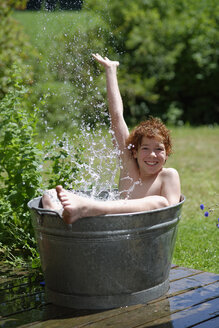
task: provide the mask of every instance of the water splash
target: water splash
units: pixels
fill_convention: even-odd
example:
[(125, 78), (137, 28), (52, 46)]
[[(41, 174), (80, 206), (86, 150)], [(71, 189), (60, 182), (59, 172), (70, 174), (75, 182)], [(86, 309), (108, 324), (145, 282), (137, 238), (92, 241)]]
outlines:
[[(39, 59), (40, 67), (37, 78), (44, 85), (38, 87), (38, 92), (44, 91), (44, 105), (42, 111), (42, 124), (46, 133), (53, 131), (53, 146), (57, 148), (60, 140), (56, 135), (56, 127), (60, 125), (65, 128), (77, 131), (78, 125), (80, 123), (80, 142), (85, 150), (86, 149), (83, 163), (78, 162), (75, 157), (74, 142), (70, 136), (64, 146), (71, 163), (81, 172), (79, 177), (69, 176), (72, 181), (72, 189), (82, 189), (86, 192), (92, 188), (91, 196), (96, 197), (104, 190), (109, 190), (109, 194), (115, 197), (113, 190), (117, 186), (119, 171), (118, 151), (112, 147), (110, 132), (107, 125), (109, 121), (106, 104), (105, 78), (103, 73), (99, 67), (95, 66), (91, 54), (98, 52), (108, 54), (110, 50), (105, 46), (104, 39), (106, 32), (102, 24), (106, 17), (102, 17), (103, 11), (95, 13), (88, 10), (77, 12), (68, 12), (60, 11), (50, 12), (46, 10), (39, 12), (36, 23), (39, 27), (36, 41), (39, 53)], [(108, 35), (113, 46), (113, 34), (109, 29)], [(89, 30), (96, 35), (90, 41)], [(108, 0), (103, 5), (107, 12)], [(107, 17), (108, 26), (110, 30), (110, 17)], [(104, 46), (100, 49), (100, 39)], [(91, 125), (86, 123), (91, 121)]]
[[(46, 99), (42, 112), (42, 122), (45, 126), (46, 131), (57, 128), (60, 124), (65, 128), (76, 125), (79, 120), (84, 119), (87, 121), (91, 120), (95, 124), (100, 120), (104, 120), (104, 114), (106, 110), (105, 102), (106, 98), (105, 85), (105, 78), (101, 68), (94, 65), (94, 61), (91, 55), (93, 53), (99, 52), (106, 56), (113, 53), (116, 57), (116, 42), (114, 39), (112, 31), (113, 28), (108, 8), (110, 4), (108, 0), (103, 2), (98, 10), (92, 10), (84, 4), (83, 8), (80, 12), (72, 11), (68, 12), (59, 10), (50, 13), (46, 8), (36, 14), (35, 23), (37, 32), (35, 38), (35, 44), (38, 49), (39, 55), (37, 69), (35, 76), (38, 84), (38, 92), (41, 97), (43, 92)], [(99, 116), (97, 120), (95, 113)], [(106, 39), (110, 41), (106, 43)]]
[(82, 132), (83, 137), (82, 141), (85, 149), (86, 149), (86, 153), (84, 163), (80, 164), (76, 162), (76, 166), (80, 169), (80, 178), (74, 179), (74, 189), (83, 189), (83, 191), (88, 192), (91, 190), (90, 195), (92, 197), (97, 197), (104, 191), (108, 190), (109, 194), (111, 194), (111, 197), (116, 197), (114, 191), (117, 186), (119, 171), (120, 164), (118, 159), (119, 151), (112, 146), (112, 142), (110, 132), (106, 130), (106, 125), (105, 127), (103, 123), (102, 129), (94, 131), (88, 126), (82, 128), (83, 134)]

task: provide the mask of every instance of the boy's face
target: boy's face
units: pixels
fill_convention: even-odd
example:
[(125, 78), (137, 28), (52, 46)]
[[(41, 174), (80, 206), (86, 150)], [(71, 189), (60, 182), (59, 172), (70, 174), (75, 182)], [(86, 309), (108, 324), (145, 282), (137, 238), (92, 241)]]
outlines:
[(137, 151), (135, 149), (133, 152), (134, 157), (137, 161), (139, 166), (140, 172), (147, 175), (152, 175), (158, 173), (162, 168), (166, 161), (168, 156), (167, 157), (165, 147), (164, 145), (160, 138), (153, 138), (143, 137), (140, 145)]

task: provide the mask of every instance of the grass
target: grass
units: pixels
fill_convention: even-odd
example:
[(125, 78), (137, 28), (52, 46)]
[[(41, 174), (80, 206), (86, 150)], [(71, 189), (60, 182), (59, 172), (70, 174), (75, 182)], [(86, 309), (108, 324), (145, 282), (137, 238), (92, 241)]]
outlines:
[(53, 47), (53, 43), (59, 35), (66, 35), (74, 33), (76, 30), (82, 33), (86, 30), (88, 26), (91, 28), (97, 24), (100, 19), (97, 15), (96, 18), (93, 13), (91, 14), (87, 11), (84, 10), (79, 12), (77, 11), (62, 11), (58, 12), (36, 11), (14, 11), (13, 16), (23, 27), (25, 32), (28, 36), (31, 43), (35, 47), (39, 50), (42, 50), (43, 54), (50, 52)]
[[(219, 158), (218, 148), (219, 132), (219, 127), (201, 127), (197, 128), (185, 127), (172, 129), (175, 152), (168, 160), (167, 166), (176, 168), (180, 173), (182, 188), (182, 192), (186, 197), (186, 201), (183, 206), (182, 217), (179, 227), (173, 261), (176, 264), (197, 269), (219, 273), (219, 248), (218, 244), (219, 238), (219, 230), (216, 226), (219, 210), (212, 213), (206, 219), (199, 207), (202, 203), (210, 207), (219, 204), (219, 186), (218, 188), (219, 174), (218, 166)], [(73, 12), (55, 13), (33, 12), (15, 12), (14, 17), (23, 24), (25, 30), (28, 34), (33, 46), (44, 55), (46, 61), (46, 57), (52, 44), (48, 44), (49, 36), (59, 35), (59, 33), (72, 33), (80, 25), (80, 30), (88, 23), (93, 24), (92, 19), (87, 12)]]
[[(219, 248), (218, 244), (219, 238), (219, 229), (215, 226), (219, 217), (219, 208), (214, 206), (219, 204), (219, 185), (218, 187), (219, 175), (218, 165), (219, 159), (219, 154), (217, 150), (219, 137), (219, 128), (199, 127), (201, 128), (189, 128), (185, 127), (183, 128), (173, 129), (172, 133), (175, 147), (175, 152), (168, 160), (168, 166), (174, 167), (179, 171), (181, 179), (182, 192), (186, 197), (186, 201), (183, 206), (182, 217), (179, 227), (173, 262), (179, 265), (212, 272), (219, 273)], [(208, 218), (205, 217), (203, 211), (200, 210), (200, 204), (205, 204), (206, 206), (215, 208), (215, 211), (210, 214)]]

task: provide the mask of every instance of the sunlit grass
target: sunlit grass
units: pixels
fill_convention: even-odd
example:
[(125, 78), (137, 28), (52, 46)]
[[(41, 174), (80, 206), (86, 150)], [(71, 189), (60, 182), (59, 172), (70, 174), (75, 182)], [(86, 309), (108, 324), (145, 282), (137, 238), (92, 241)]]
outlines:
[(183, 206), (182, 217), (179, 227), (173, 262), (177, 264), (207, 271), (219, 272), (219, 248), (218, 244), (219, 240), (219, 229), (215, 226), (219, 217), (219, 207), (206, 218), (200, 208), (200, 204), (204, 204), (209, 207), (215, 207), (215, 204), (219, 204), (219, 154), (218, 150), (219, 132), (219, 128), (214, 128), (202, 127), (200, 128), (187, 128), (173, 129), (174, 153), (169, 159), (167, 165), (175, 168), (179, 171), (181, 179), (182, 192), (186, 197), (186, 201)]
[[(77, 30), (81, 33), (89, 26), (92, 28), (98, 22), (96, 21), (101, 19), (93, 13), (91, 15), (88, 11), (82, 10), (84, 11), (61, 11), (57, 12), (39, 11), (23, 11), (14, 11), (13, 16), (23, 27), (25, 32), (29, 37), (31, 44), (35, 46), (36, 48), (41, 49), (45, 52), (51, 47), (54, 47), (51, 41), (56, 39), (60, 35), (67, 35)], [(50, 41), (48, 44), (48, 40)]]

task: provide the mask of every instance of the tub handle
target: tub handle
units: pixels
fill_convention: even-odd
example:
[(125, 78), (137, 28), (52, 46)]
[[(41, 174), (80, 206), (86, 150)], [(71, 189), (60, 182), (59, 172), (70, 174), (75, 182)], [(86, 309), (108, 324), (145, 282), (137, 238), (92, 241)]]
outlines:
[(41, 209), (36, 207), (32, 207), (32, 209), (33, 209), (40, 215), (45, 215), (48, 214), (46, 215), (58, 216), (62, 221), (62, 217), (61, 216), (57, 211), (53, 210), (45, 209)]

